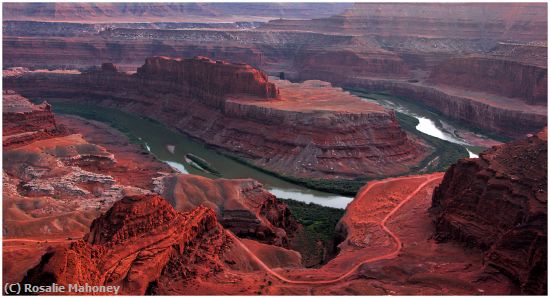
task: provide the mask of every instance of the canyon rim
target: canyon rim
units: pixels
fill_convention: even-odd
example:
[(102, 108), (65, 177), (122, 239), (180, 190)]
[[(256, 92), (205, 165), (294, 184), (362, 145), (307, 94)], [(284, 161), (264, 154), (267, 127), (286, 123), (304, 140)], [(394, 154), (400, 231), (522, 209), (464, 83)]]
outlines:
[(2, 4), (3, 93), (2, 97), (2, 278), (4, 295), (316, 295), (547, 295), (548, 152), (547, 2), (381, 3), (163, 2), (7, 2)]

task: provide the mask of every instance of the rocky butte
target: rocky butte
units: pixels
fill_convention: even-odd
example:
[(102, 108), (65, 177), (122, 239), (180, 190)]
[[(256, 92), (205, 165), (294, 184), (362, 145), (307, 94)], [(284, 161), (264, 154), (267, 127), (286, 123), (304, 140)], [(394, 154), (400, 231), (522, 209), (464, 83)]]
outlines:
[(299, 225), (291, 214), (287, 206), (270, 193), (258, 182), (252, 179), (218, 179), (214, 180), (198, 176), (182, 174), (173, 174), (157, 178), (155, 182), (155, 191), (161, 195), (179, 211), (189, 211), (199, 206), (206, 206), (212, 208), (216, 213), (221, 224), (239, 237), (256, 239), (263, 242), (279, 246), (289, 247), (290, 236), (298, 231)]
[(48, 246), (48, 240), (54, 246), (65, 243), (70, 239), (82, 237), (87, 231), (92, 220), (127, 193), (145, 193), (152, 184), (152, 178), (157, 177), (159, 171), (170, 173), (171, 169), (167, 166), (155, 161), (153, 157), (142, 155), (135, 145), (129, 145), (122, 134), (105, 125), (72, 117), (54, 115), (46, 103), (35, 105), (26, 98), (10, 90), (3, 91), (3, 203), (3, 215), (2, 228), (4, 239), (4, 265), (3, 270), (6, 282), (15, 282), (21, 278)]
[(29, 96), (40, 94), (49, 98), (63, 99), (67, 101), (112, 107), (158, 120), (185, 133), (246, 162), (289, 179), (319, 187), (323, 181), (334, 182), (339, 190), (345, 190), (347, 182), (407, 173), (429, 155), (431, 148), (420, 140), (405, 133), (400, 127), (394, 112), (373, 103), (368, 102), (321, 81), (310, 81), (298, 84), (282, 80), (270, 81), (264, 73), (245, 64), (231, 63), (200, 57), (189, 59), (176, 59), (164, 57), (151, 57), (133, 75), (112, 71), (111, 65), (104, 65), (100, 70), (86, 72), (80, 75), (27, 73), (15, 78), (5, 79), (6, 84)]
[(441, 240), (455, 240), (481, 249), (484, 253), (483, 261), (487, 271), (499, 271), (510, 277), (520, 288), (523, 294), (533, 294), (545, 292), (547, 287), (547, 201), (548, 195), (547, 174), (547, 129), (541, 132), (524, 139), (495, 147), (481, 154), (480, 158), (460, 160), (447, 171), (442, 182), (434, 191), (431, 211), (436, 225), (436, 237)]
[[(266, 30), (304, 30), (327, 34), (346, 34), (364, 40), (351, 49), (340, 43), (336, 46), (327, 48), (323, 54), (311, 49), (301, 57), (291, 73), (295, 79), (322, 79), (341, 86), (378, 92), (387, 92), (424, 106), (443, 115), (500, 136), (519, 138), (528, 133), (536, 132), (546, 126), (547, 108), (546, 22), (547, 16), (546, 4), (518, 3), (503, 5), (492, 3), (454, 3), (450, 4), (430, 3), (358, 3), (341, 15), (309, 20), (273, 20), (260, 27)], [(357, 58), (342, 60), (336, 56), (345, 50)], [(360, 57), (368, 62), (357, 63)], [(381, 65), (384, 71), (375, 72)], [(364, 65), (357, 70), (355, 65)]]
[[(104, 258), (101, 262), (117, 262), (124, 259), (129, 243), (136, 243), (136, 237), (143, 241), (139, 245), (148, 246), (152, 238), (150, 228), (156, 228), (155, 237), (170, 237), (170, 230), (182, 237), (194, 237), (194, 232), (208, 234), (199, 236), (215, 243), (214, 236), (223, 233), (220, 223), (241, 237), (247, 237), (249, 245), (255, 245), (265, 251), (278, 253), (271, 260), (271, 264), (288, 264), (301, 265), (300, 253), (283, 248), (295, 245), (290, 241), (300, 236), (301, 225), (297, 223), (285, 204), (279, 201), (254, 180), (213, 180), (201, 177), (173, 173), (172, 169), (136, 145), (129, 143), (126, 136), (105, 124), (72, 116), (53, 115), (46, 104), (36, 105), (13, 91), (4, 91), (3, 109), (5, 118), (14, 121), (4, 126), (3, 202), (4, 274), (6, 282), (20, 282), (29, 269), (38, 265), (41, 257), (50, 250), (57, 251), (50, 267), (38, 267), (35, 271), (50, 268), (57, 283), (97, 282), (104, 264), (99, 262), (98, 256)], [(133, 240), (124, 243), (118, 256), (113, 250), (106, 254), (103, 246), (114, 242), (119, 243), (128, 238)], [(143, 287), (132, 282), (123, 286), (126, 293), (142, 293)], [(65, 267), (55, 262), (67, 254), (76, 262)], [(22, 130), (31, 136), (17, 142), (12, 141)], [(39, 286), (51, 279), (41, 277), (28, 281)], [(215, 266), (208, 262), (200, 270), (215, 270)], [(83, 274), (64, 275), (71, 270), (79, 271)], [(181, 245), (176, 238), (164, 242)], [(150, 266), (160, 266), (154, 257)], [(46, 254), (42, 262), (47, 262), (52, 254)], [(167, 200), (153, 194), (166, 194)], [(196, 227), (209, 230), (197, 232)], [(86, 240), (74, 241), (83, 238), (87, 233)], [(238, 261), (227, 261), (234, 265)], [(201, 254), (206, 248), (200, 247)], [(98, 255), (90, 256), (92, 251)], [(100, 219), (93, 219), (103, 214)]]
[[(120, 286), (122, 294), (206, 295), (474, 295), (547, 294), (547, 132), (536, 133), (547, 125), (547, 4), (543, 3), (356, 3), (346, 11), (330, 9), (334, 5), (244, 4), (56, 4), (3, 4), (3, 42), (4, 66), (16, 68), (4, 71), (3, 112), (3, 282), (27, 282), (34, 285), (88, 283), (100, 286)], [(57, 102), (109, 107), (156, 120), (248, 164), (307, 185), (341, 191), (361, 188), (337, 225), (331, 240), (335, 254), (312, 265), (307, 258), (316, 244), (304, 245), (305, 224), (290, 209), (253, 179), (211, 179), (178, 173), (109, 125), (73, 116), (54, 115)], [(444, 173), (412, 175), (438, 159), (425, 158), (438, 150), (400, 128), (394, 112), (351, 95), (334, 85), (360, 92), (388, 94), (486, 132), (516, 140), (487, 150), (478, 157), (459, 160)], [(183, 16), (215, 23), (175, 23)], [(288, 78), (299, 83), (271, 78), (267, 74)], [(36, 105), (24, 97), (50, 102)], [(190, 60), (168, 56), (197, 57)]]
[(222, 254), (230, 243), (223, 229), (216, 220), (215, 214), (211, 209), (199, 207), (187, 213), (177, 212), (163, 198), (153, 195), (126, 197), (115, 203), (109, 211), (94, 221), (84, 239), (71, 243), (69, 247), (45, 254), (37, 268), (29, 271), (23, 282), (38, 285), (47, 285), (53, 282), (63, 285), (80, 284), (121, 286), (121, 293), (139, 295), (149, 294), (158, 286), (163, 286), (161, 280), (169, 281), (178, 277), (187, 277), (200, 278), (214, 273), (223, 267)]

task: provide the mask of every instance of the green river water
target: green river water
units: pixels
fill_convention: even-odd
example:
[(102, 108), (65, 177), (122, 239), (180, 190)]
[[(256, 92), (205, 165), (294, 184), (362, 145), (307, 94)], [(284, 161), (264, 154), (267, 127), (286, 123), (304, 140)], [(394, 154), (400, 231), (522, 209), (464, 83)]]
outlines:
[[(353, 198), (314, 190), (289, 182), (246, 165), (228, 157), (183, 134), (170, 129), (160, 123), (113, 109), (87, 105), (60, 103), (54, 101), (52, 105), (54, 112), (62, 114), (71, 114), (108, 123), (125, 133), (135, 142), (140, 143), (159, 160), (168, 164), (181, 173), (186, 173), (204, 176), (210, 178), (252, 178), (262, 183), (271, 193), (280, 198), (291, 199), (306, 202), (311, 202), (325, 206), (339, 208), (345, 208)], [(214, 175), (200, 169), (197, 164), (185, 157), (188, 152), (207, 161), (220, 175)]]
[[(269, 174), (232, 159), (183, 134), (170, 129), (164, 125), (152, 120), (113, 109), (95, 106), (69, 103), (58, 103), (54, 101), (53, 107), (55, 112), (63, 114), (71, 114), (108, 123), (125, 133), (133, 141), (141, 144), (158, 159), (168, 164), (181, 173), (186, 173), (204, 176), (210, 178), (252, 178), (259, 181), (272, 193), (280, 198), (291, 199), (308, 203), (311, 202), (325, 206), (339, 208), (345, 208), (353, 198), (319, 191), (295, 184)], [(382, 105), (417, 119), (416, 131), (465, 147), (470, 157), (476, 157), (481, 148), (473, 146), (453, 135), (452, 126), (441, 121), (437, 115), (411, 105), (392, 97), (353, 92), (366, 100), (375, 101)], [(220, 174), (216, 175), (204, 170), (196, 163), (186, 158), (186, 154), (192, 154), (201, 158), (209, 163)]]

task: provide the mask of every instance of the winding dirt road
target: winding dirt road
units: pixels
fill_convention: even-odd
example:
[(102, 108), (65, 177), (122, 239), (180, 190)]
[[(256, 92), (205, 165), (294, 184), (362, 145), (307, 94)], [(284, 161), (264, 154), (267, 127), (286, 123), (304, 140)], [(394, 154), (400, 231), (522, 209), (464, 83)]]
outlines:
[[(361, 266), (365, 264), (387, 259), (391, 259), (397, 257), (402, 248), (402, 242), (386, 225), (389, 219), (405, 204), (427, 185), (443, 176), (440, 174), (433, 174), (432, 176), (422, 183), (411, 193), (386, 215), (380, 223), (381, 228), (392, 237), (397, 245), (395, 249), (391, 252), (383, 255), (373, 257), (365, 260), (357, 264), (345, 273), (335, 279), (310, 281), (298, 280), (292, 280), (287, 278), (276, 272), (270, 268), (241, 242), (240, 239), (228, 230), (229, 235), (242, 247), (259, 266), (269, 274), (284, 282), (291, 284), (308, 284), (312, 285), (319, 284), (329, 284), (338, 282), (348, 277), (356, 271)], [(366, 195), (371, 188), (377, 185), (404, 179), (411, 179), (411, 177), (401, 177), (399, 178), (391, 178), (380, 181), (371, 182), (358, 196), (356, 199), (360, 199)]]

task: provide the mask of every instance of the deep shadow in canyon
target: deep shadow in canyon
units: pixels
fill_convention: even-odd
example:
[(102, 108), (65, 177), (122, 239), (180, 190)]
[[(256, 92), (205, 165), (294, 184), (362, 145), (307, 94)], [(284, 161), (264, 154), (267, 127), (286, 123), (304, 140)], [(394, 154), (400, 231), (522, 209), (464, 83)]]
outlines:
[[(547, 295), (547, 3), (361, 3), (355, 4), (195, 3), (12, 3), (3, 5), (3, 274), (5, 283), (115, 286), (126, 295)], [(124, 121), (144, 121), (143, 130), (169, 131), (173, 140), (150, 141)], [(426, 134), (418, 127), (435, 118), (439, 134)], [(354, 199), (328, 195), (317, 190), (354, 195)], [(61, 294), (106, 294), (87, 290)], [(286, 193), (302, 201), (286, 200)]]

